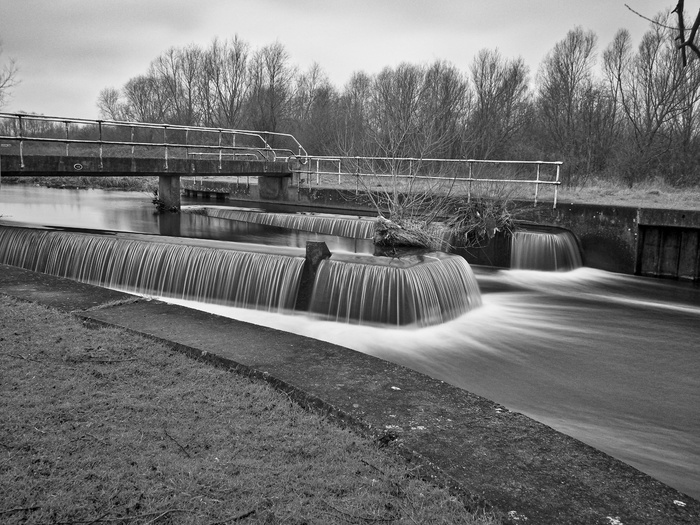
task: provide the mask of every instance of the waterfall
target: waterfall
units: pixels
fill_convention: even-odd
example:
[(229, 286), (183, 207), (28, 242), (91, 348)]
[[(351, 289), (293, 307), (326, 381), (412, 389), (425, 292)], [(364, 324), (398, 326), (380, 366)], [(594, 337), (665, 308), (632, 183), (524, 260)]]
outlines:
[(446, 322), (480, 305), (481, 299), (479, 288), (470, 266), (462, 257), (439, 252), (433, 252), (420, 256), (411, 256), (399, 259), (384, 257), (358, 256), (333, 256), (320, 263), (311, 299), (310, 312), (335, 321), (364, 324), (371, 323), (424, 326)]
[[(297, 299), (305, 258), (295, 249), (283, 249), (286, 253), (263, 253), (258, 250), (274, 248), (228, 243), (130, 234), (100, 234), (0, 226), (0, 263), (128, 292), (272, 311), (293, 310)], [(333, 320), (350, 323), (424, 326), (446, 322), (480, 305), (481, 299), (479, 288), (470, 266), (462, 257), (441, 252), (398, 258), (337, 254), (321, 262), (313, 282), (309, 312)]]
[(520, 230), (513, 233), (511, 245), (511, 269), (521, 269), (551, 271), (564, 271), (574, 269), (583, 265), (578, 244), (573, 234), (566, 230), (538, 231)]
[(353, 217), (325, 214), (307, 214), (271, 213), (249, 210), (230, 208), (203, 207), (198, 209), (206, 210), (206, 215), (212, 217), (266, 225), (330, 235), (360, 239), (369, 239), (373, 238), (376, 219), (359, 217)]
[(304, 257), (181, 244), (176, 239), (156, 240), (142, 240), (133, 235), (100, 235), (58, 231), (0, 227), (0, 262), (11, 265), (92, 284), (138, 293), (274, 311), (294, 308)]

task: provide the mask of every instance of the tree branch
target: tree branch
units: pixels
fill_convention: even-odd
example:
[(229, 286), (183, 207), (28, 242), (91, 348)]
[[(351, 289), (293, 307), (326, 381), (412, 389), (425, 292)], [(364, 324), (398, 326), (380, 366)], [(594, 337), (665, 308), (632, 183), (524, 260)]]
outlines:
[[(641, 18), (650, 22), (655, 25), (656, 25), (665, 29), (669, 29), (673, 30), (678, 28), (675, 27), (667, 26), (657, 21), (647, 17), (638, 12), (630, 7), (629, 5), (625, 4), (625, 7), (632, 12)], [(683, 4), (683, 0), (679, 0), (679, 4)], [(671, 13), (675, 12), (675, 8), (673, 12)]]

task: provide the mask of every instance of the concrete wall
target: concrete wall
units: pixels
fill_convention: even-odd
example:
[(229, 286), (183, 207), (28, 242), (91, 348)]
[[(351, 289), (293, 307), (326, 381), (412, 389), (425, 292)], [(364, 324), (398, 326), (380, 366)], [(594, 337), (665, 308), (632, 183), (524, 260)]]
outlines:
[(616, 207), (593, 205), (565, 204), (553, 209), (550, 204), (541, 204), (536, 208), (523, 207), (521, 218), (534, 222), (566, 228), (574, 233), (580, 241), (584, 265), (604, 270), (625, 273), (634, 273), (637, 259), (638, 225), (638, 209), (630, 207)]

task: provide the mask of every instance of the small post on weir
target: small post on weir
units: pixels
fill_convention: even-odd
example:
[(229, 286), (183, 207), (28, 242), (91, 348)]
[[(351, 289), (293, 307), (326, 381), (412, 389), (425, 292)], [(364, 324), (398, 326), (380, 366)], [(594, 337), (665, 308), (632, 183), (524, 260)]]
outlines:
[(325, 242), (312, 241), (308, 241), (306, 245), (306, 256), (298, 291), (295, 306), (295, 310), (307, 311), (310, 305), (315, 279), (318, 269), (322, 261), (328, 258), (332, 255)]

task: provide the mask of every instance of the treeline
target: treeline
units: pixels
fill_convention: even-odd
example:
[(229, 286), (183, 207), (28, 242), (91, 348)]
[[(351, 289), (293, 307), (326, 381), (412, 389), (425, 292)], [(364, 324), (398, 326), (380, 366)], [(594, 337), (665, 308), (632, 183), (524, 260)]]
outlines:
[(698, 116), (700, 95), (700, 61), (694, 56), (684, 68), (665, 17), (659, 16), (635, 47), (628, 31), (621, 29), (611, 43), (599, 54), (596, 34), (577, 26), (550, 50), (533, 76), (521, 58), (513, 59), (502, 56), (498, 50), (486, 49), (477, 52), (466, 72), (443, 60), (426, 65), (405, 63), (373, 75), (357, 71), (341, 89), (332, 84), (318, 63), (303, 71), (294, 66), (283, 46), (277, 43), (255, 50), (239, 38), (215, 40), (206, 48), (191, 46), (170, 49), (155, 59), (145, 73), (130, 79), (121, 89), (107, 88), (100, 93), (98, 104), (102, 117), (110, 119), (272, 131), (293, 133), (311, 154), (534, 160), (564, 160), (563, 177), (567, 185), (582, 185), (591, 177), (622, 181), (630, 186), (657, 176), (676, 187), (700, 183), (700, 145)]

